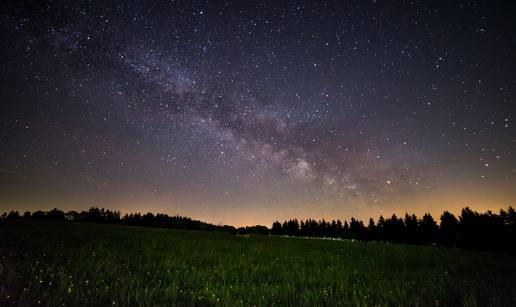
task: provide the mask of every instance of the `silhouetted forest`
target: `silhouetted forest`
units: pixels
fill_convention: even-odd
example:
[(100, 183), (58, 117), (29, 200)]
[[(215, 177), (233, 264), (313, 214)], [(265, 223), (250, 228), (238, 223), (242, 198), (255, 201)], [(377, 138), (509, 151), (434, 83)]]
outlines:
[(371, 218), (366, 226), (363, 221), (352, 218), (348, 221), (332, 220), (333, 221), (307, 219), (303, 220), (293, 219), (282, 223), (278, 221), (274, 222), (271, 229), (260, 225), (236, 228), (228, 225), (215, 225), (177, 215), (171, 216), (166, 214), (140, 213), (120, 215), (120, 212), (92, 207), (87, 211), (75, 212), (77, 211), (64, 212), (58, 209), (47, 211), (26, 212), (22, 215), (17, 211), (1, 214), (0, 219), (40, 219), (102, 223), (149, 227), (226, 232), (236, 234), (255, 234), (329, 238), (386, 242), (422, 245), (434, 245), (456, 247), (468, 249), (516, 253), (516, 211), (511, 206), (506, 210), (501, 209), (498, 214), (491, 211), (480, 213), (472, 210), (468, 207), (462, 209), (458, 217), (447, 211), (442, 212), (438, 222), (429, 212), (420, 218), (413, 214), (407, 214), (403, 217), (399, 217), (394, 214), (388, 218), (381, 216), (376, 221)]
[(54, 209), (46, 212), (42, 211), (36, 211), (32, 213), (27, 211), (22, 215), (17, 211), (12, 211), (9, 213), (4, 213), (1, 218), (13, 219), (20, 218), (40, 219), (53, 220), (87, 222), (113, 224), (136, 226), (192, 230), (215, 231), (235, 233), (237, 230), (235, 227), (226, 225), (222, 226), (208, 223), (177, 215), (171, 216), (162, 213), (154, 214), (149, 212), (145, 214), (135, 213), (126, 214), (122, 216), (119, 211), (112, 211), (108, 209), (93, 207), (86, 211), (79, 212), (75, 211), (64, 212), (58, 209)]
[(507, 211), (502, 209), (498, 214), (489, 211), (482, 213), (476, 212), (467, 207), (462, 209), (458, 217), (447, 211), (442, 212), (439, 224), (429, 212), (420, 218), (413, 214), (407, 214), (403, 217), (399, 217), (394, 214), (389, 218), (380, 217), (376, 222), (371, 218), (366, 226), (361, 220), (351, 218), (349, 222), (337, 220), (328, 221), (322, 220), (317, 221), (312, 219), (298, 221), (294, 219), (281, 223), (277, 221), (272, 224), (271, 234), (280, 235), (311, 237), (324, 237), (411, 244), (420, 245), (432, 245), (447, 246), (478, 250), (505, 252), (516, 252), (516, 211), (510, 206)]

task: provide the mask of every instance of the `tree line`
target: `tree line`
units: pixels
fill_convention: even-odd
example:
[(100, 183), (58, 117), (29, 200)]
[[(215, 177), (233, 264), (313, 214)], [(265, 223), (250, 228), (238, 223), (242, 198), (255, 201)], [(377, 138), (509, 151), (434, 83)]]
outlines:
[(7, 219), (37, 219), (67, 221), (88, 222), (99, 223), (137, 226), (163, 228), (182, 229), (187, 230), (216, 231), (233, 233), (237, 231), (235, 227), (227, 225), (215, 225), (186, 217), (177, 215), (172, 216), (161, 213), (155, 214), (150, 212), (145, 214), (137, 213), (130, 213), (122, 216), (119, 211), (114, 211), (102, 208), (93, 207), (86, 211), (73, 211), (65, 212), (56, 208), (49, 211), (37, 211), (33, 212), (27, 211), (21, 215), (18, 211), (12, 211), (8, 213), (4, 213), (0, 218)]
[(353, 218), (348, 221), (334, 220), (330, 221), (309, 219), (305, 220), (291, 219), (282, 223), (278, 221), (274, 222), (271, 228), (259, 225), (236, 228), (228, 225), (216, 225), (177, 215), (171, 216), (163, 213), (153, 214), (130, 213), (122, 216), (120, 212), (102, 208), (93, 207), (88, 210), (79, 212), (75, 211), (64, 212), (58, 209), (47, 211), (26, 212), (21, 215), (17, 210), (1, 214), (0, 219), (39, 219), (86, 222), (165, 228), (225, 232), (235, 234), (256, 234), (288, 236), (336, 238), (340, 239), (374, 241), (422, 245), (432, 245), (447, 246), (478, 250), (516, 253), (516, 211), (511, 206), (507, 210), (501, 209), (498, 214), (491, 211), (480, 213), (467, 207), (462, 209), (458, 217), (446, 210), (440, 215), (439, 224), (430, 213), (426, 213), (420, 218), (413, 214), (407, 214), (403, 217), (399, 217), (394, 214), (388, 218), (381, 216), (375, 221), (371, 218), (366, 225), (360, 220)]
[(516, 211), (511, 207), (498, 213), (490, 211), (481, 214), (467, 207), (462, 209), (458, 217), (445, 210), (440, 217), (440, 223), (428, 212), (420, 218), (413, 214), (407, 214), (403, 217), (399, 217), (394, 214), (388, 218), (381, 216), (376, 221), (371, 218), (366, 226), (363, 221), (352, 218), (348, 221), (333, 220), (329, 221), (321, 220), (317, 221), (312, 219), (302, 220), (292, 219), (281, 223), (277, 221), (273, 223), (270, 234), (279, 235), (310, 237), (324, 237), (357, 240), (378, 241), (419, 245), (432, 245), (447, 246), (478, 250), (516, 253)]

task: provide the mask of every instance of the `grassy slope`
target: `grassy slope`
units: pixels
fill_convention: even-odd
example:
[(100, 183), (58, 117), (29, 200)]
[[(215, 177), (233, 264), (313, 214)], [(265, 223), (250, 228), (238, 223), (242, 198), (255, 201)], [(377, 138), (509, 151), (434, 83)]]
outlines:
[(328, 306), (351, 305), (417, 305), (421, 306), (438, 305), (516, 305), (516, 257), (438, 248), (367, 243), (278, 238), (255, 236), (247, 238), (215, 233), (59, 222), (29, 221), (9, 221), (0, 225), (0, 305), (12, 304), (31, 305), (38, 302), (55, 306), (63, 304), (81, 305), (218, 305), (222, 306), (283, 305), (324, 305)]

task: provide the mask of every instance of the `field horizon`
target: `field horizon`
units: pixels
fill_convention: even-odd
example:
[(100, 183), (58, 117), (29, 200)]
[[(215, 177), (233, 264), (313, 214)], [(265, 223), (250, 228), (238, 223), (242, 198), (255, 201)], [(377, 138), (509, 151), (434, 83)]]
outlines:
[(49, 306), (65, 305), (82, 306), (114, 305), (131, 306), (162, 306), (171, 305), (194, 306), (279, 306), (287, 305), (308, 306), (383, 306), (387, 305), (408, 306), (510, 306), (516, 303), (516, 259), (515, 255), (467, 251), (453, 248), (391, 244), (373, 242), (318, 240), (257, 235), (237, 236), (226, 233), (70, 222), (27, 220), (6, 220), (0, 224), (0, 251), (2, 256), (0, 268), (0, 305), (30, 306), (39, 304)]

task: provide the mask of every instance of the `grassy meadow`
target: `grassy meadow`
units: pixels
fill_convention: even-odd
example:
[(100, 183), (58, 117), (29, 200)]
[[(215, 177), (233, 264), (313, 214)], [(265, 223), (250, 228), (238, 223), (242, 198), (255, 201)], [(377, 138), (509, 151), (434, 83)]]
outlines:
[(516, 256), (493, 254), (434, 247), (394, 245), (389, 244), (259, 236), (242, 237), (221, 233), (145, 228), (96, 224), (22, 220), (8, 220), (0, 224), (0, 306), (64, 305), (87, 306), (294, 306), (516, 306)]

